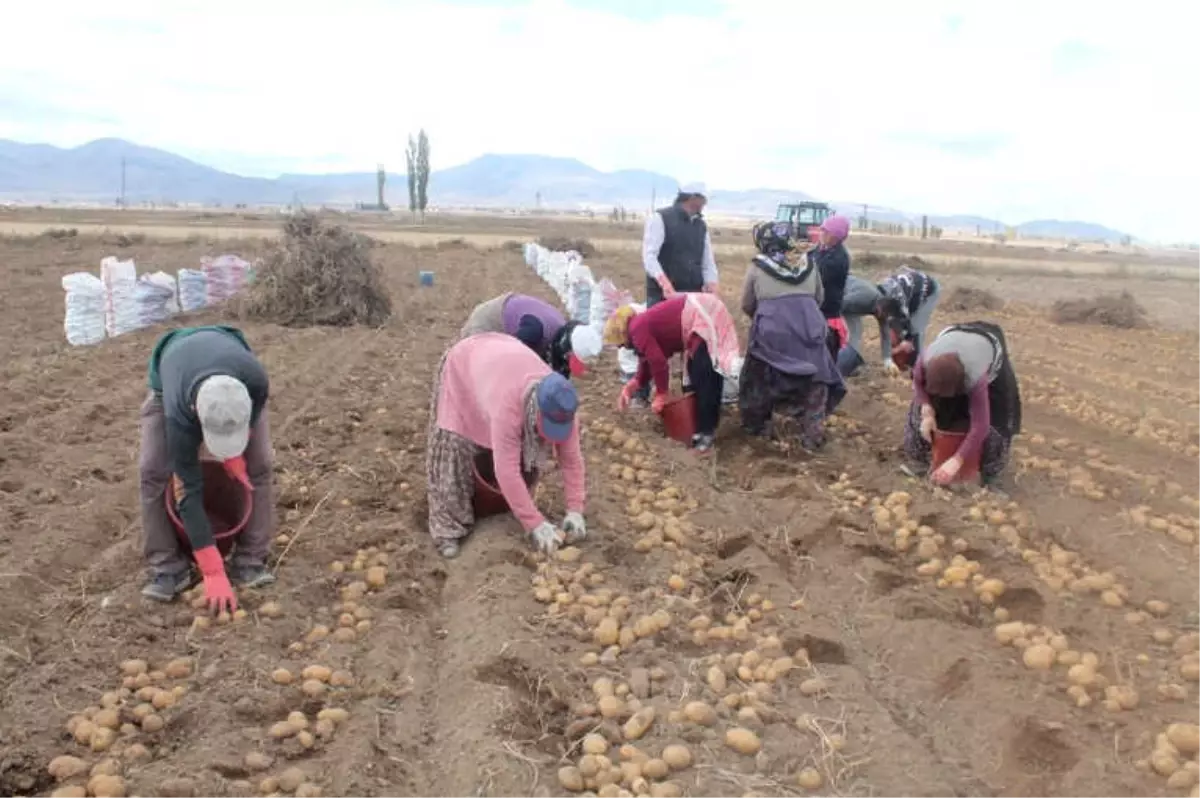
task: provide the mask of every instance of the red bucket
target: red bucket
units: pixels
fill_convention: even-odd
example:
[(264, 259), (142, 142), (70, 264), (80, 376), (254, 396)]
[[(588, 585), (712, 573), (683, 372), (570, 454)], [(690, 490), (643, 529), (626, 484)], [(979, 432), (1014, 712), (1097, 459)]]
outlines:
[(697, 401), (694, 393), (687, 393), (670, 401), (662, 408), (661, 417), (667, 437), (685, 444), (690, 445), (696, 432)]
[[(933, 433), (933, 456), (931, 473), (936, 470), (947, 460), (954, 456), (966, 435), (966, 432), (950, 431), (935, 429)], [(978, 452), (972, 459), (965, 461), (953, 482), (958, 483), (969, 481), (978, 478), (980, 461)]]
[[(477, 455), (473, 464), (474, 488), (472, 503), (476, 520), (506, 513), (510, 510), (508, 503), (496, 483), (492, 455), (490, 451), (483, 451)], [(526, 484), (531, 490), (537, 481), (532, 475), (524, 474)]]
[[(253, 493), (247, 486), (230, 476), (219, 462), (204, 460), (201, 464), (203, 479), (203, 506), (211, 527), (214, 539), (223, 556), (229, 552), (237, 535), (242, 531), (248, 522), (253, 509)], [(165, 493), (165, 502), (168, 515), (185, 549), (190, 551), (190, 545), (177, 509), (172, 478)]]

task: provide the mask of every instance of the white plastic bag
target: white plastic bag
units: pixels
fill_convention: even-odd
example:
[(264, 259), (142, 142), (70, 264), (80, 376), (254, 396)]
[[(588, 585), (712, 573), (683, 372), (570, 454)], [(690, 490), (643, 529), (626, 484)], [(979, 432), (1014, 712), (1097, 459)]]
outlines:
[(153, 279), (151, 275), (143, 275), (137, 279), (134, 290), (134, 297), (138, 311), (139, 327), (146, 327), (166, 321), (171, 315), (169, 308), (174, 296), (173, 280), (171, 286), (166, 286)]
[(170, 299), (167, 304), (167, 310), (169, 314), (173, 315), (180, 312), (180, 306), (178, 296), (177, 283), (175, 277), (163, 271), (159, 271), (149, 275), (148, 279), (170, 291)]
[(250, 265), (247, 261), (235, 255), (228, 254), (213, 258), (202, 258), (201, 269), (205, 274), (207, 282), (206, 304), (212, 305), (224, 302), (244, 286)]
[(134, 297), (134, 290), (137, 280), (136, 267), (133, 260), (122, 261), (112, 256), (101, 259), (101, 278), (106, 290), (105, 317), (106, 332), (111, 338), (137, 329), (140, 325), (137, 304)]
[(201, 271), (181, 268), (178, 272), (178, 292), (180, 309), (184, 312), (189, 312), (205, 308), (207, 301), (207, 275)]
[(106, 293), (103, 281), (94, 275), (86, 272), (77, 272), (62, 277), (62, 284), (65, 294), (65, 305), (64, 328), (68, 343), (72, 345), (92, 345), (103, 341), (106, 335)]

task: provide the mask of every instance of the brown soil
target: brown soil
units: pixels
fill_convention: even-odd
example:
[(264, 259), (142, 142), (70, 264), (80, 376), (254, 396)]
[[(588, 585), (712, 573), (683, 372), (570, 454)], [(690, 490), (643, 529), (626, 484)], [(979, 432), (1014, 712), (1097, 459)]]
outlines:
[[(617, 416), (615, 362), (583, 379), (591, 534), (577, 563), (539, 566), (509, 517), (483, 521), (456, 561), (441, 561), (428, 541), (424, 520), (424, 436), (431, 370), (473, 304), (508, 289), (552, 297), (511, 248), (380, 246), (372, 250), (393, 296), (393, 316), (382, 328), (299, 328), (249, 323), (243, 328), (270, 371), (280, 533), (278, 585), (242, 596), (248, 619), (198, 630), (186, 602), (163, 608), (142, 603), (137, 500), (137, 408), (145, 392), (145, 360), (159, 330), (142, 331), (89, 348), (69, 348), (62, 333), (61, 275), (96, 266), (111, 249), (81, 237), (0, 243), (6, 288), (0, 301), (0, 585), (0, 794), (47, 794), (55, 788), (45, 767), (60, 753), (100, 761), (65, 732), (66, 721), (120, 687), (122, 660), (192, 658), (192, 673), (160, 732), (119, 735), (115, 750), (143, 742), (152, 758), (121, 764), (130, 794), (258, 794), (257, 781), (298, 765), (325, 795), (561, 795), (557, 769), (578, 759), (581, 734), (617, 728), (579, 713), (599, 676), (626, 684), (659, 712), (638, 749), (656, 756), (668, 742), (688, 742), (696, 763), (672, 776), (688, 795), (801, 794), (795, 774), (811, 764), (825, 776), (821, 794), (1183, 795), (1137, 767), (1166, 723), (1197, 719), (1196, 684), (1177, 675), (1178, 655), (1150, 635), (1159, 626), (1178, 636), (1196, 628), (1198, 452), (1196, 335), (1056, 327), (1041, 312), (1015, 301), (989, 316), (1004, 324), (1023, 385), (1026, 430), (1014, 448), (1012, 503), (995, 499), (980, 519), (969, 494), (934, 492), (896, 469), (908, 387), (873, 370), (855, 381), (818, 458), (746, 440), (731, 416), (721, 428), (716, 457), (699, 461), (664, 438), (650, 415)], [(1065, 692), (1065, 669), (1031, 671), (1017, 650), (995, 642), (993, 612), (971, 588), (944, 587), (916, 570), (922, 560), (878, 523), (871, 504), (900, 489), (912, 495), (906, 515), (944, 536), (938, 556), (949, 562), (956, 550), (1009, 587), (995, 602), (1015, 619), (1049, 626), (1065, 635), (1072, 650), (1095, 653), (1108, 680), (1137, 687), (1141, 701), (1132, 711), (1077, 705)], [(554, 582), (578, 598), (570, 576), (583, 563), (614, 593), (629, 597), (631, 619), (666, 608), (671, 625), (630, 645), (612, 663), (582, 664), (599, 649), (578, 622), (586, 603), (540, 604), (535, 589)], [(774, 656), (804, 648), (810, 662), (772, 683), (762, 680), (754, 718), (722, 705), (712, 729), (681, 722), (669, 713), (690, 700), (719, 701), (704, 683), (710, 656), (750, 650), (756, 642)], [(669, 484), (682, 494), (680, 537), (638, 552), (628, 492)], [(355, 602), (372, 623), (353, 636), (294, 645), (320, 623), (336, 630), (358, 552), (369, 562), (386, 555), (387, 582)], [(346, 708), (350, 719), (310, 748), (266, 734), (293, 710), (315, 715), (324, 705)], [(1114, 600), (1042, 579), (1051, 545), (1077, 553), (1076, 565), (1112, 575)], [(313, 698), (269, 678), (281, 665), (296, 674), (313, 662), (350, 672), (355, 682)], [(150, 244), (123, 249), (142, 266), (174, 270), (215, 252), (200, 244)], [(750, 640), (697, 644), (687, 623), (702, 613), (721, 625), (751, 616)], [(637, 255), (599, 253), (588, 265), (623, 286), (639, 286)], [(722, 744), (724, 730), (737, 723), (757, 729), (764, 745), (757, 757), (736, 754)], [(556, 518), (562, 510), (558, 479), (551, 474), (538, 500)], [(1151, 598), (1170, 603), (1164, 617), (1126, 616)], [(270, 770), (251, 774), (243, 759), (252, 750), (272, 756)], [(726, 263), (725, 296), (732, 306), (741, 266)], [(1159, 683), (1185, 684), (1186, 701), (1162, 700)], [(799, 685), (819, 674), (827, 689), (808, 696)], [(419, 288), (418, 270), (435, 271), (435, 287)], [(726, 694), (748, 691), (731, 668)], [(283, 606), (277, 619), (259, 612), (268, 600)], [(613, 445), (614, 427), (639, 441)], [(214, 310), (182, 323), (223, 319)], [(935, 325), (963, 318), (940, 311)]]
[(1147, 325), (1147, 315), (1145, 310), (1128, 291), (1119, 293), (1103, 294), (1092, 298), (1063, 300), (1056, 301), (1052, 306), (1050, 316), (1053, 321), (1059, 324), (1093, 324), (1125, 329), (1139, 328)]

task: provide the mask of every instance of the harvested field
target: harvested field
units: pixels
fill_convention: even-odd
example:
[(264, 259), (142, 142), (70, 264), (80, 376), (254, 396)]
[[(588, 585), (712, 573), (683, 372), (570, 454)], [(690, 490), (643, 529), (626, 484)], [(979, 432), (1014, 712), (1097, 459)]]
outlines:
[[(111, 755), (130, 795), (197, 794), (561, 795), (560, 772), (595, 746), (628, 763), (686, 744), (693, 760), (668, 775), (684, 795), (797, 795), (801, 770), (816, 769), (820, 794), (1187, 795), (1186, 766), (1171, 784), (1147, 765), (1167, 724), (1197, 721), (1197, 537), (1200, 380), (1194, 331), (1057, 326), (1022, 297), (993, 312), (939, 310), (933, 326), (983, 315), (1006, 326), (1025, 401), (1025, 432), (1014, 444), (1012, 501), (935, 492), (897, 471), (908, 388), (875, 370), (853, 380), (826, 451), (814, 459), (746, 440), (730, 415), (719, 432), (717, 457), (701, 462), (665, 439), (650, 415), (617, 416), (615, 356), (582, 380), (590, 539), (548, 566), (531, 556), (512, 518), (485, 520), (453, 562), (438, 558), (424, 531), (424, 440), (431, 371), (473, 304), (509, 289), (552, 298), (512, 247), (379, 245), (371, 250), (392, 299), (392, 315), (380, 328), (241, 325), (272, 375), (271, 421), (280, 525), (278, 584), (242, 594), (245, 619), (199, 629), (187, 602), (163, 608), (141, 602), (136, 423), (154, 329), (78, 349), (64, 343), (60, 277), (116, 251), (83, 235), (0, 242), (6, 289), (0, 299), (0, 589), (0, 794), (48, 794), (56, 788), (47, 766), (59, 755), (78, 756), (89, 768)], [(155, 702), (162, 729), (127, 727), (106, 750), (94, 751), (65, 730), (70, 717), (116, 702), (126, 723), (140, 700), (117, 695), (124, 681), (181, 689)], [(169, 272), (229, 247), (149, 239), (118, 253)], [(646, 633), (606, 656), (582, 620), (615, 603)], [(1048, 626), (1058, 665), (1042, 671), (1025, 634), (1003, 646), (995, 628), (1003, 618)], [(588, 734), (617, 738), (632, 697), (656, 711), (650, 728), (624, 754)], [(588, 264), (623, 287), (640, 286), (637, 253), (603, 248)], [(1068, 693), (1069, 652), (1096, 665), (1090, 687)], [(734, 725), (754, 731), (762, 750), (739, 754), (724, 742)], [(743, 263), (727, 259), (722, 290), (733, 308)], [(711, 727), (679, 714), (695, 700), (714, 708)], [(540, 501), (561, 516), (559, 482), (553, 474)], [(293, 712), (303, 712), (311, 730), (275, 728)], [(957, 553), (978, 581), (946, 570)], [(418, 270), (435, 271), (435, 287), (420, 288)], [(264, 242), (246, 242), (239, 254), (262, 255)], [(180, 323), (226, 319), (211, 310)]]

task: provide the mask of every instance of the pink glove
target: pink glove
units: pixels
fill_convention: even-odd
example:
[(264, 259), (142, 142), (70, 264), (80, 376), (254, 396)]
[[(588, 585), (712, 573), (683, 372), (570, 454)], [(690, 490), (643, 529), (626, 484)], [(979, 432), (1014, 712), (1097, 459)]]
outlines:
[(223, 467), (227, 474), (235, 479), (251, 491), (255, 490), (248, 476), (247, 468), (244, 456), (238, 456), (223, 461)]
[(640, 388), (640, 384), (637, 379), (632, 379), (624, 385), (620, 393), (617, 404), (618, 410), (622, 411), (627, 410), (633, 399)]
[(657, 414), (661, 414), (666, 405), (674, 398), (668, 394), (662, 394), (656, 393), (651, 403), (651, 409)]
[(237, 599), (225, 572), (221, 555), (216, 545), (210, 545), (194, 552), (195, 560), (202, 574), (205, 594), (209, 610), (217, 612), (226, 611), (232, 612), (237, 609)]
[(664, 273), (655, 279), (662, 291), (665, 297), (669, 297), (675, 294), (676, 292), (671, 281)]
[(704, 293), (715, 294), (719, 293), (719, 284), (715, 282), (704, 283), (703, 290)]

